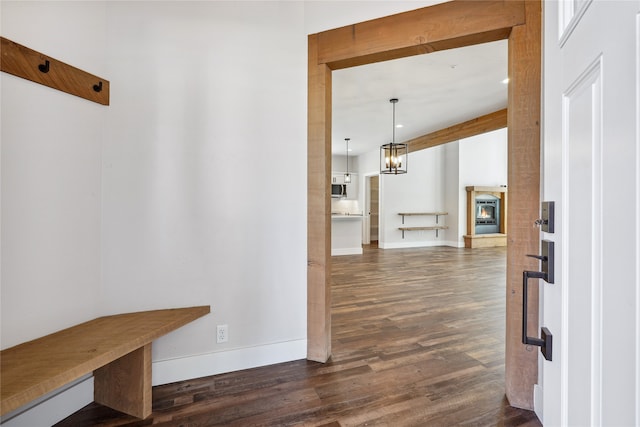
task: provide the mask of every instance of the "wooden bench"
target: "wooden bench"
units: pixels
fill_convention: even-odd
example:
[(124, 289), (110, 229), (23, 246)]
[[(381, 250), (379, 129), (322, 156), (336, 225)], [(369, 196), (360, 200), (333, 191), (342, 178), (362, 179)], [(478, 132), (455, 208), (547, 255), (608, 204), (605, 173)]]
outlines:
[(101, 317), (7, 349), (0, 352), (0, 377), (1, 415), (4, 415), (93, 371), (94, 377), (94, 401), (125, 413), (143, 419), (151, 414), (152, 397), (151, 390), (151, 341), (211, 312), (209, 305), (185, 308), (158, 310), (123, 314)]

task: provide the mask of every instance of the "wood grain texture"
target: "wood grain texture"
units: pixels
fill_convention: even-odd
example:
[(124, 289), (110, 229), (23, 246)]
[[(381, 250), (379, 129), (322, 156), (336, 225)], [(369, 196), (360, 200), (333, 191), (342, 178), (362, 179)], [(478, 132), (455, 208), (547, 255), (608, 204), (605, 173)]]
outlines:
[(507, 127), (507, 109), (503, 109), (486, 115), (481, 116), (465, 122), (461, 123), (406, 141), (409, 147), (409, 153), (459, 140), (463, 138), (467, 138)]
[(325, 63), (333, 70), (448, 49), (505, 39), (509, 36), (512, 27), (524, 23), (524, 8), (521, 1), (453, 1), (351, 25), (319, 33), (319, 43), (318, 58), (320, 63)]
[(501, 246), (507, 246), (507, 235), (499, 233), (492, 233), (490, 234), (485, 234), (465, 235), (463, 236), (465, 243), (465, 248), (481, 248)]
[[(528, 409), (533, 408), (533, 389), (538, 377), (538, 347), (524, 346), (521, 341), (522, 307), (522, 271), (527, 270), (539, 270), (539, 262), (525, 255), (539, 253), (540, 231), (533, 225), (540, 212), (540, 136), (541, 46), (541, 2), (537, 0), (526, 1), (526, 25), (514, 27), (509, 42), (508, 135), (508, 165), (509, 205), (507, 231), (509, 249), (507, 263), (507, 321), (506, 356), (507, 360), (506, 383), (507, 397), (512, 405)], [(538, 325), (538, 297), (537, 286), (532, 286), (534, 291), (529, 296), (528, 325)]]
[(94, 371), (94, 401), (101, 404), (141, 419), (148, 417), (152, 410), (152, 391), (151, 342)]
[[(104, 105), (109, 105), (110, 97), (110, 84), (108, 80), (89, 73), (0, 36), (0, 71), (8, 73), (76, 96)], [(43, 64), (49, 60), (49, 71), (45, 73), (39, 70), (39, 65)], [(101, 84), (101, 89), (98, 93), (93, 86)]]
[(158, 425), (163, 426), (395, 426), (541, 426), (534, 413), (509, 406), (504, 396), (505, 270), (506, 247), (474, 250), (444, 247), (380, 250), (365, 245), (363, 255), (334, 257), (332, 272), (333, 355), (326, 364), (302, 360), (153, 387), (153, 414), (143, 422), (94, 403), (82, 409), (60, 423), (57, 427)]
[(210, 312), (209, 305), (186, 308), (148, 311), (101, 317), (4, 350), (0, 354), (0, 380), (1, 414), (5, 414), (35, 399), (101, 367), (204, 315)]
[(321, 362), (327, 361), (331, 354), (331, 318), (330, 314), (331, 300), (331, 292), (329, 284), (331, 267), (331, 197), (330, 193), (331, 165), (331, 72), (325, 64), (318, 64), (317, 51), (317, 35), (310, 35), (308, 39), (309, 62), (308, 67), (308, 185), (307, 230), (308, 265), (307, 276), (307, 336), (308, 342), (307, 355), (308, 359)]

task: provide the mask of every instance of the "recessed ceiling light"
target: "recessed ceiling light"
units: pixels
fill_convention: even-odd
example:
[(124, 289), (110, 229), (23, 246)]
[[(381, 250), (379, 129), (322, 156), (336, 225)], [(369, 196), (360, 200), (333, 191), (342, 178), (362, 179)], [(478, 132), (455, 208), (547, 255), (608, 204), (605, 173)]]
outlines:
[(503, 85), (504, 84), (508, 84), (509, 80), (509, 78), (504, 78), (506, 79), (502, 80)]
[(404, 126), (401, 124), (396, 124), (396, 128), (401, 128)]

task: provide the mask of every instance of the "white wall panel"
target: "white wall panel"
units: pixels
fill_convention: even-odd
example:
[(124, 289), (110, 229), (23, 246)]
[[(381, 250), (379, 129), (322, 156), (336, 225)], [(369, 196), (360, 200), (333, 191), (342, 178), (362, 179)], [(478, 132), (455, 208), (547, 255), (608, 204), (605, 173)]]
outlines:
[[(189, 355), (225, 351), (306, 339), (306, 38), (303, 32), (303, 4), (296, 2), (114, 2), (109, 4), (107, 52), (113, 79), (111, 111), (104, 154), (103, 189), (103, 305), (106, 312), (130, 311), (175, 306), (211, 304), (212, 314), (155, 342), (154, 361)], [(214, 341), (216, 324), (229, 324), (229, 342), (217, 345)], [(305, 358), (305, 352), (287, 355), (284, 360)]]
[(562, 360), (565, 386), (564, 396), (569, 410), (566, 414), (568, 425), (588, 425), (599, 424), (601, 403), (601, 371), (602, 253), (602, 215), (603, 205), (601, 183), (601, 130), (602, 126), (601, 59), (599, 59), (577, 79), (565, 93), (563, 104), (564, 187), (567, 203), (564, 212), (566, 250), (563, 254), (563, 264), (568, 266), (564, 280), (564, 312)]
[[(640, 402), (640, 150), (636, 148), (636, 163), (635, 167), (636, 175), (635, 179), (636, 193), (636, 234), (635, 238), (636, 250), (636, 314), (636, 392), (635, 398), (636, 402)], [(635, 64), (636, 100), (636, 147), (640, 147), (640, 12), (636, 16), (635, 47), (636, 59)], [(640, 425), (640, 403), (635, 408), (636, 425)], [(640, 9), (640, 2), (638, 2), (639, 7)]]
[(571, 35), (579, 23), (582, 17), (593, 0), (566, 0), (562, 1), (558, 1), (556, 4), (559, 10), (559, 22), (560, 26), (559, 30), (560, 38), (560, 45), (564, 45)]

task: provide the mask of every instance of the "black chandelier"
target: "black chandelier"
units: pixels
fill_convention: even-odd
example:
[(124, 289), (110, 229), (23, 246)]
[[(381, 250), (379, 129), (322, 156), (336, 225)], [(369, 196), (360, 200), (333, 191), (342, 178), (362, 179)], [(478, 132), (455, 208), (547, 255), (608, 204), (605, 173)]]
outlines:
[(398, 101), (399, 100), (396, 98), (389, 99), (393, 106), (393, 117), (392, 138), (392, 142), (381, 146), (380, 151), (380, 174), (403, 174), (407, 173), (408, 153), (408, 143), (395, 143), (395, 130), (396, 126), (395, 121), (395, 105)]

